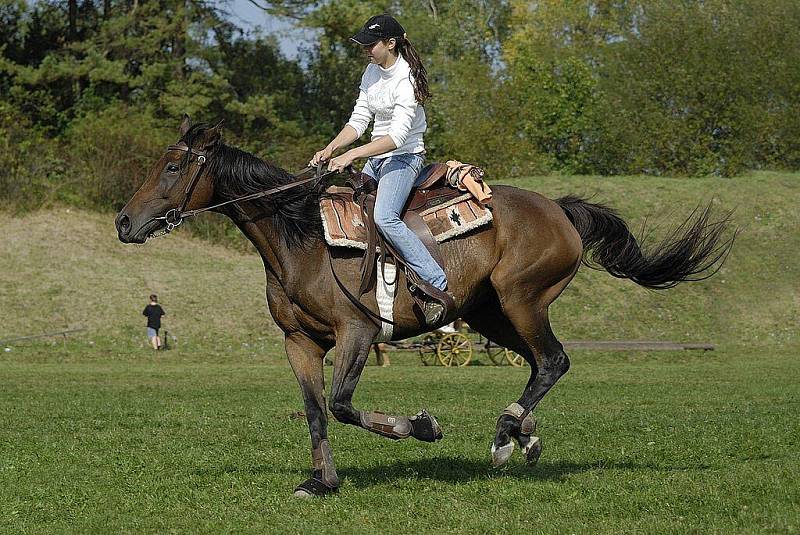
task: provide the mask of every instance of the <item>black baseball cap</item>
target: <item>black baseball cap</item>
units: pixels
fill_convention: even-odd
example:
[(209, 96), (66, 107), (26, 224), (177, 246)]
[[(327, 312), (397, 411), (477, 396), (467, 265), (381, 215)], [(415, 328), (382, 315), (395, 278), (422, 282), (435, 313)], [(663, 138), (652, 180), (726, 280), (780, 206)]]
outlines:
[(370, 18), (358, 33), (351, 38), (351, 40), (361, 45), (369, 45), (383, 39), (396, 38), (402, 37), (405, 33), (405, 31), (398, 21), (388, 14), (381, 14)]

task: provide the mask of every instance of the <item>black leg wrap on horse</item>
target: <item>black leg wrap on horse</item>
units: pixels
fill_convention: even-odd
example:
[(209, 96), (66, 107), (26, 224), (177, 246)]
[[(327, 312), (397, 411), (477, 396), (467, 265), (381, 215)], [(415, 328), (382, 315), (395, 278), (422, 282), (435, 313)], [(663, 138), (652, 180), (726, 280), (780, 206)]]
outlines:
[(419, 440), (429, 442), (434, 442), (441, 439), (443, 435), (441, 428), (435, 418), (424, 409), (409, 419), (412, 427), (412, 436)]
[(320, 479), (316, 477), (312, 477), (302, 483), (295, 488), (294, 495), (298, 497), (313, 496), (323, 496), (338, 492), (338, 487), (329, 487)]

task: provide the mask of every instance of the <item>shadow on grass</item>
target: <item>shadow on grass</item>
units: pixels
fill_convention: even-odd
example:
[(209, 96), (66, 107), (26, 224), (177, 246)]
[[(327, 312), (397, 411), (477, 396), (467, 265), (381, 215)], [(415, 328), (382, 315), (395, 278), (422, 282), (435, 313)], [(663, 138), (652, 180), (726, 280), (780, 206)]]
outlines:
[[(702, 464), (690, 466), (667, 466), (655, 463), (639, 463), (631, 461), (614, 461), (600, 459), (588, 462), (554, 461), (541, 461), (535, 466), (512, 462), (505, 467), (497, 469), (492, 467), (486, 462), (448, 456), (421, 459), (410, 461), (398, 461), (366, 467), (342, 467), (338, 469), (339, 476), (357, 488), (366, 488), (403, 479), (427, 479), (450, 483), (455, 483), (502, 478), (508, 478), (520, 480), (563, 481), (571, 475), (592, 471), (620, 470), (624, 471), (685, 472), (703, 471), (712, 469), (712, 465)], [(309, 473), (305, 466), (286, 469), (266, 465), (242, 466), (227, 464), (219, 467), (211, 467), (194, 470), (193, 474), (208, 477), (213, 477), (235, 473), (247, 473), (251, 474), (283, 472), (294, 474), (301, 478)]]
[(498, 478), (508, 478), (524, 480), (562, 481), (571, 475), (596, 470), (650, 471), (663, 472), (708, 470), (712, 466), (703, 464), (694, 466), (671, 467), (652, 463), (639, 463), (628, 461), (595, 460), (591, 462), (579, 463), (567, 461), (540, 461), (537, 465), (513, 464), (499, 469), (493, 468), (486, 462), (450, 457), (438, 457), (411, 461), (401, 461), (369, 467), (348, 467), (339, 470), (339, 475), (346, 479), (356, 487), (362, 488), (408, 478), (430, 479), (450, 483), (455, 483)]

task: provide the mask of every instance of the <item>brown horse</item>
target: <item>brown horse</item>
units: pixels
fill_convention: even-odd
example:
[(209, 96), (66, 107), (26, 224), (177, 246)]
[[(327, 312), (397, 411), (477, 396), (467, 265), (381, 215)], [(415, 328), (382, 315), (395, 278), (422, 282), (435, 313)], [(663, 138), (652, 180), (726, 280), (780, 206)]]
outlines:
[[(437, 421), (424, 411), (412, 417), (357, 410), (351, 400), (379, 327), (342, 294), (333, 277), (333, 269), (345, 285), (354, 290), (359, 282), (360, 255), (352, 250), (328, 247), (324, 240), (318, 204), (324, 188), (312, 184), (284, 190), (280, 187), (296, 179), (283, 170), (222, 142), (220, 126), (192, 125), (185, 115), (178, 144), (169, 148), (151, 170), (148, 178), (115, 219), (120, 241), (137, 244), (181, 220), (179, 214), (268, 189), (279, 189), (269, 196), (228, 205), (215, 209), (229, 216), (258, 250), (265, 266), (267, 303), (272, 316), (285, 335), (285, 351), (302, 390), (311, 440), (313, 472), (295, 491), (296, 496), (322, 495), (337, 490), (339, 483), (327, 434), (328, 408), (335, 419), (393, 439), (438, 440), (442, 435)], [(441, 245), (449, 286), (458, 307), (446, 321), (461, 317), (487, 338), (524, 356), (532, 373), (519, 398), (500, 413), (491, 450), (494, 466), (507, 462), (517, 442), (530, 463), (536, 461), (542, 451), (531, 412), (569, 367), (569, 360), (548, 322), (548, 308), (573, 278), (587, 249), (597, 264), (616, 277), (627, 278), (647, 288), (667, 289), (682, 281), (699, 280), (715, 272), (730, 249), (733, 239), (722, 239), (726, 221), (709, 222), (707, 210), (689, 217), (681, 227), (650, 253), (642, 251), (623, 220), (610, 209), (571, 196), (553, 201), (540, 195), (513, 187), (493, 185), (493, 223)], [(413, 310), (413, 300), (400, 277), (394, 308), (394, 340), (411, 337), (429, 330)], [(326, 405), (322, 358), (335, 345), (336, 352), (330, 398)], [(377, 313), (375, 295), (366, 294), (363, 303)]]

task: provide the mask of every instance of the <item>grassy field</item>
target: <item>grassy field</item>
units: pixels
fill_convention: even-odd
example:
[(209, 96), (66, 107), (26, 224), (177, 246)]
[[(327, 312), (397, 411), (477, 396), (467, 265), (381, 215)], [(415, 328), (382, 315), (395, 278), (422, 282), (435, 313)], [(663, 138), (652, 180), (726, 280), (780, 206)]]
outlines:
[[(742, 233), (727, 264), (715, 278), (658, 294), (585, 268), (552, 309), (554, 329), (562, 339), (651, 339), (714, 342), (717, 352), (607, 353), (572, 351), (573, 367), (537, 409), (545, 451), (537, 468), (526, 467), (518, 454), (501, 471), (489, 468), (489, 448), (498, 412), (519, 395), (528, 370), (479, 366), (462, 369), (422, 368), (412, 354), (394, 354), (392, 368), (367, 367), (355, 398), (358, 408), (414, 413), (424, 406), (440, 419), (446, 438), (439, 443), (393, 442), (332, 422), (330, 437), (343, 483), (339, 496), (306, 503), (289, 498), (293, 487), (305, 478), (310, 458), (305, 420), (293, 417), (301, 407), (300, 392), (282, 354), (280, 340), (263, 304), (263, 269), (258, 258), (178, 234), (136, 248), (116, 243), (112, 216), (63, 208), (16, 217), (0, 213), (0, 339), (79, 326), (86, 330), (69, 339), (6, 344), (0, 354), (0, 532), (70, 531), (425, 532), (481, 533), (490, 532), (800, 532), (800, 405), (798, 332), (800, 325), (800, 217), (793, 205), (800, 196), (800, 175), (760, 173), (734, 179), (698, 179), (555, 177), (522, 179), (514, 183), (555, 196), (575, 191), (615, 205), (636, 229), (644, 218), (667, 228), (704, 200), (731, 209)], [(148, 293), (158, 291), (169, 314), (165, 326), (178, 337), (176, 349), (156, 355), (146, 350), (141, 310)]]
[(358, 407), (413, 413), (425, 406), (440, 419), (446, 436), (440, 443), (394, 442), (333, 422), (329, 432), (342, 480), (340, 495), (306, 503), (292, 498), (291, 491), (305, 476), (310, 461), (305, 420), (291, 417), (303, 405), (291, 373), (285, 365), (177, 363), (144, 358), (137, 362), (28, 363), (18, 360), (2, 364), (3, 389), (0, 398), (0, 523), (7, 532), (75, 531), (369, 533), (402, 532), (432, 533), (759, 532), (797, 532), (800, 528), (800, 432), (797, 425), (799, 364), (795, 354), (721, 351), (713, 354), (654, 354), (631, 362), (617, 356), (575, 352), (573, 369), (543, 402), (538, 413), (545, 450), (538, 467), (527, 467), (518, 454), (500, 471), (489, 468), (489, 448), (497, 414), (517, 395), (527, 376), (524, 369), (479, 367), (455, 369), (398, 366), (366, 369), (356, 400)]

